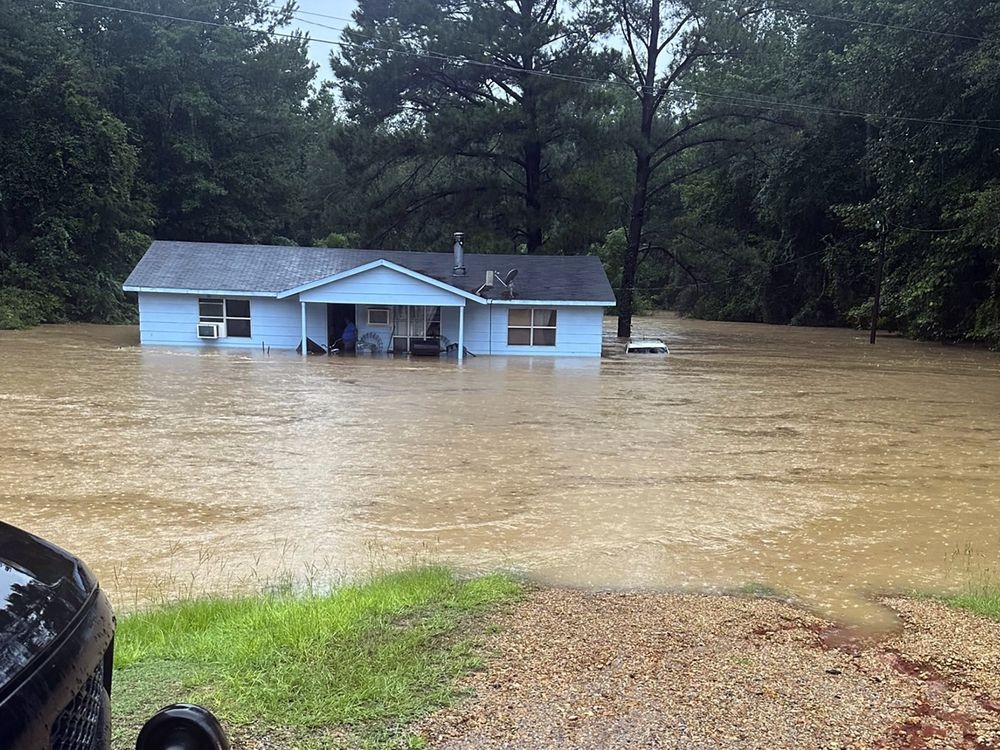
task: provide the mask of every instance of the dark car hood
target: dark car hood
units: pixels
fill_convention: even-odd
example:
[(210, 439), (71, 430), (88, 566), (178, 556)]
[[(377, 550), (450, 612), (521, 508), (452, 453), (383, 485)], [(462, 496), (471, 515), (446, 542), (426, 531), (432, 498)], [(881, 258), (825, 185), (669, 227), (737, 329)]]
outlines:
[(5, 693), (9, 683), (18, 673), (44, 654), (72, 625), (97, 588), (96, 580), (82, 562), (63, 550), (21, 530), (0, 522), (0, 698)]

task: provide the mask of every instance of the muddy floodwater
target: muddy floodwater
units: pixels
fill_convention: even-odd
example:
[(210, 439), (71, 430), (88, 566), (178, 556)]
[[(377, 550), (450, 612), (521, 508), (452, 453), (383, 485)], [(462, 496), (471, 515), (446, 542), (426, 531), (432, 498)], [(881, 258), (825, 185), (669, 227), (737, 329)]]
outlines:
[(663, 336), (672, 350), (667, 359), (622, 354), (607, 320), (606, 354), (600, 361), (477, 357), (459, 365), (453, 360), (301, 357), (276, 352), (139, 348), (135, 327), (55, 326), (0, 334), (0, 518), (56, 541), (87, 559), (120, 608), (184, 593), (257, 588), (284, 579), (325, 583), (403, 562), (446, 562), (464, 570), (513, 569), (544, 582), (582, 586), (706, 589), (767, 585), (844, 619), (878, 623), (882, 613), (864, 603), (865, 596), (887, 590), (953, 590), (1000, 559), (1000, 357), (994, 353), (883, 337), (873, 348), (861, 332), (684, 321), (665, 316), (637, 321), (638, 333)]

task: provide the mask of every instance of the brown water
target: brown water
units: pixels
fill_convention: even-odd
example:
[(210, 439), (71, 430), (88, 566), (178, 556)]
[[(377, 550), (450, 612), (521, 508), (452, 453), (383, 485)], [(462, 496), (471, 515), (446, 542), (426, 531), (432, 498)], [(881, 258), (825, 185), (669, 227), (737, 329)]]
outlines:
[(996, 563), (1000, 547), (1000, 357), (993, 353), (884, 338), (873, 348), (859, 332), (694, 322), (662, 317), (638, 322), (641, 332), (665, 337), (673, 353), (667, 358), (626, 358), (609, 335), (607, 356), (600, 361), (478, 358), (465, 361), (300, 358), (293, 355), (138, 348), (135, 328), (72, 325), (0, 333), (0, 517), (73, 549), (90, 563), (120, 606), (191, 591), (258, 587), (286, 575), (319, 583), (401, 561), (442, 561), (467, 569), (509, 568), (547, 582), (602, 587), (722, 588), (751, 584), (769, 585), (845, 619), (879, 622), (880, 613), (862, 603), (862, 596), (890, 589), (946, 590), (963, 584), (970, 563), (975, 570)]

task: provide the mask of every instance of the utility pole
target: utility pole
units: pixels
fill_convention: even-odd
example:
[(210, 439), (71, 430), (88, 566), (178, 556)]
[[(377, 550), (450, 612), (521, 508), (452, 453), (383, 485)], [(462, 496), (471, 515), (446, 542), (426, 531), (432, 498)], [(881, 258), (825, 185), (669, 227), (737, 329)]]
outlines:
[(877, 259), (877, 265), (873, 307), (870, 331), (869, 344), (875, 345), (877, 328), (880, 312), (880, 302), (887, 236), (887, 221), (884, 219), (877, 224), (880, 231), (879, 249)]

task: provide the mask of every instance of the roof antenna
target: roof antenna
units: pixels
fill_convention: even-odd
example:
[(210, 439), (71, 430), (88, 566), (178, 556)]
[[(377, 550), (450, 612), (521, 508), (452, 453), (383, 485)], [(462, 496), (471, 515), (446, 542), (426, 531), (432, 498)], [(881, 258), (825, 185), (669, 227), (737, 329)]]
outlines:
[(499, 271), (487, 270), (485, 283), (477, 289), (476, 294), (481, 295), (498, 284), (503, 287), (504, 295), (508, 298), (514, 298), (513, 283), (518, 274), (518, 268), (512, 268), (502, 275)]
[(487, 270), (485, 273), (485, 282), (476, 290), (475, 294), (482, 296), (484, 292), (490, 290), (494, 286), (495, 276), (495, 272), (491, 270)]

